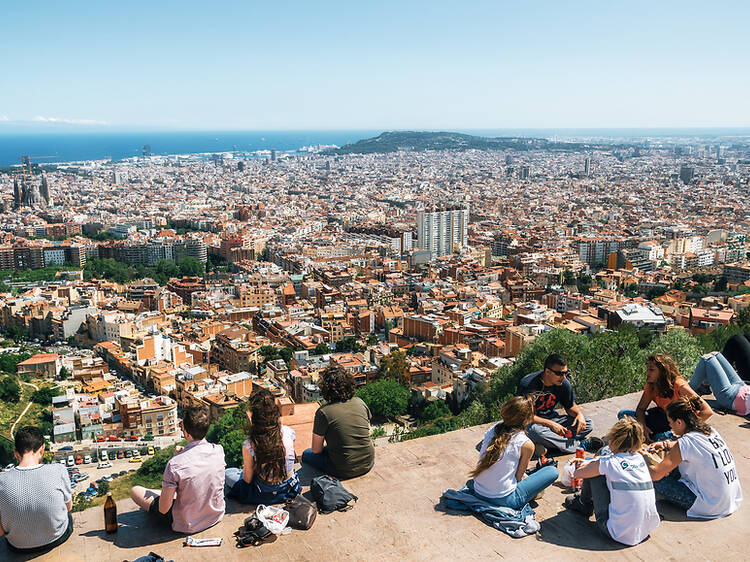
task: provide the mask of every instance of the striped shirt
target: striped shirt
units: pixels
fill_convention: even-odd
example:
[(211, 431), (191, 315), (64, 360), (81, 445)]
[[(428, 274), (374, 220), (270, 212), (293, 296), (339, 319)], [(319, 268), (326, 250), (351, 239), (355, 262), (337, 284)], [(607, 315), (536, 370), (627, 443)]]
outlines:
[(31, 467), (16, 467), (7, 472), (0, 473), (0, 521), (9, 543), (19, 549), (34, 548), (46, 545), (56, 540), (66, 532), (68, 525), (68, 511), (65, 504), (73, 498), (69, 477), (65, 467), (56, 463)]

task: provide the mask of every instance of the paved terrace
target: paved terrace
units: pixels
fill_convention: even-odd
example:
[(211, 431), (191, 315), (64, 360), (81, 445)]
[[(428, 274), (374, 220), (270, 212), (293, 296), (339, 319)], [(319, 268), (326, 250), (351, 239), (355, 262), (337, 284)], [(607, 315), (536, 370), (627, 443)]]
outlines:
[[(687, 520), (683, 514), (660, 501), (658, 507), (665, 520), (649, 539), (635, 547), (625, 548), (601, 537), (594, 524), (560, 507), (567, 491), (555, 486), (547, 489), (536, 510), (542, 528), (538, 535), (514, 540), (470, 515), (443, 512), (435, 508), (444, 489), (460, 487), (477, 458), (475, 446), (488, 426), (480, 426), (436, 436), (377, 447), (376, 466), (369, 475), (345, 483), (361, 499), (355, 508), (345, 513), (319, 515), (313, 529), (279, 537), (275, 543), (238, 550), (231, 535), (247, 516), (243, 507), (230, 502), (224, 521), (196, 536), (225, 538), (222, 547), (188, 549), (177, 534), (157, 531), (129, 499), (118, 502), (120, 529), (114, 538), (103, 533), (103, 513), (101, 507), (75, 514), (76, 531), (69, 541), (57, 550), (37, 558), (46, 561), (83, 561), (92, 562), (133, 560), (152, 551), (174, 561), (271, 559), (280, 560), (482, 560), (497, 558), (513, 560), (669, 560), (738, 560), (747, 558), (745, 541), (750, 527), (750, 507), (747, 500), (737, 513), (726, 519), (710, 521)], [(747, 447), (750, 423), (735, 415), (717, 415), (710, 420), (728, 442), (733, 452), (746, 496), (750, 496), (750, 452)], [(584, 412), (596, 422), (595, 434), (600, 435), (611, 426), (619, 409), (635, 405), (637, 394), (583, 405)], [(0, 538), (0, 560), (19, 560), (6, 551), (5, 542)], [(305, 469), (300, 475), (306, 485), (313, 474)]]

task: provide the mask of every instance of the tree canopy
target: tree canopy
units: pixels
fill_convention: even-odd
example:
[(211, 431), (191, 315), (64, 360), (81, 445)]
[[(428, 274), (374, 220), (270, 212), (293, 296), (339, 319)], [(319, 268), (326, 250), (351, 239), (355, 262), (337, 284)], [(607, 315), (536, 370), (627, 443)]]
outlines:
[(374, 416), (387, 417), (393, 417), (405, 413), (407, 410), (410, 391), (393, 379), (383, 378), (365, 385), (357, 390), (356, 395), (364, 401)]

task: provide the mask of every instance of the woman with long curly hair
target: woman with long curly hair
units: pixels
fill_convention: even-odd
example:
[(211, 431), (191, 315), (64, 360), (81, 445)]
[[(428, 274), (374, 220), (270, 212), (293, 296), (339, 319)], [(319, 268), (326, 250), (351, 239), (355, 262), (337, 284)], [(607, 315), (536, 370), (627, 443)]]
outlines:
[(242, 503), (251, 504), (267, 504), (282, 503), (295, 497), (301, 492), (301, 486), (294, 470), (295, 455), (294, 448), (295, 434), (294, 430), (280, 423), (280, 411), (271, 392), (266, 389), (262, 389), (252, 394), (249, 400), (247, 414), (249, 422), (248, 438), (242, 445), (243, 468), (226, 468), (225, 481), (227, 495)]
[(317, 410), (314, 420), (312, 440), (312, 447), (304, 450), (301, 461), (340, 479), (354, 478), (365, 474), (371, 470), (374, 464), (374, 448), (370, 435), (370, 425), (371, 413), (364, 401), (354, 395), (356, 384), (352, 375), (338, 365), (332, 365), (323, 371), (318, 381), (318, 386), (322, 396), (326, 403)]
[[(643, 428), (645, 439), (649, 443), (669, 436), (670, 427), (666, 417), (665, 409), (668, 404), (679, 398), (699, 398), (688, 382), (680, 373), (676, 362), (669, 356), (665, 354), (652, 354), (647, 358), (646, 381), (642, 395), (635, 410), (623, 410), (618, 413), (618, 419), (628, 416), (636, 418)], [(701, 404), (699, 415), (704, 422), (714, 413), (705, 401), (700, 400)], [(652, 401), (656, 406), (648, 408)]]
[(524, 430), (534, 419), (534, 396), (512, 397), (502, 405), (500, 412), (501, 421), (492, 426), (485, 434), (477, 466), (470, 474), (473, 478), (474, 494), (481, 499), (494, 505), (520, 510), (544, 489), (554, 483), (558, 476), (558, 469), (553, 466), (545, 466), (524, 479), (524, 474), (535, 449), (534, 445), (526, 435)]
[[(650, 468), (655, 490), (667, 501), (685, 510), (688, 517), (711, 519), (723, 517), (731, 514), (738, 509), (742, 499), (741, 488), (733, 456), (720, 434), (699, 417), (701, 399), (696, 397), (678, 399), (667, 406), (666, 413), (672, 432), (678, 438), (655, 443), (651, 450), (666, 451), (665, 459)], [(675, 477), (673, 471), (679, 466), (679, 476)]]

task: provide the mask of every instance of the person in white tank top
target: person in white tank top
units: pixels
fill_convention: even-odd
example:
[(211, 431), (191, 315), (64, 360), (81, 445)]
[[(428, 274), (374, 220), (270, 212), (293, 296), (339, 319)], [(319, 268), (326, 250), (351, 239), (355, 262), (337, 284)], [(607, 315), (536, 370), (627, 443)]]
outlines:
[(534, 451), (534, 445), (523, 431), (533, 420), (534, 413), (533, 400), (528, 397), (513, 397), (504, 403), (500, 411), (502, 420), (491, 427), (485, 434), (477, 466), (470, 474), (473, 478), (473, 492), (475, 496), (493, 505), (520, 510), (543, 490), (556, 481), (559, 475), (557, 468), (553, 466), (546, 466), (525, 478), (525, 472)]
[[(685, 509), (688, 517), (710, 519), (728, 516), (737, 510), (742, 500), (742, 493), (736, 466), (731, 452), (717, 431), (697, 417), (695, 399), (680, 399), (669, 404), (666, 411), (672, 432), (677, 436), (677, 441), (665, 441), (654, 444), (652, 449), (667, 451), (663, 461), (650, 468), (656, 491), (667, 501)], [(680, 474), (679, 479), (669, 474), (678, 466)]]
[(593, 513), (597, 524), (602, 533), (616, 541), (629, 546), (638, 544), (649, 536), (652, 531), (658, 527), (660, 520), (656, 507), (654, 489), (644, 457), (639, 453), (644, 443), (644, 429), (634, 417), (626, 416), (613, 426), (607, 436), (611, 453), (593, 460), (575, 459), (577, 467), (573, 476), (584, 479), (581, 493), (565, 499), (564, 507), (588, 517)]

